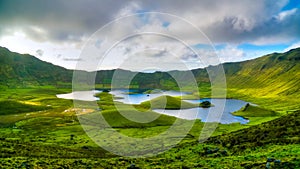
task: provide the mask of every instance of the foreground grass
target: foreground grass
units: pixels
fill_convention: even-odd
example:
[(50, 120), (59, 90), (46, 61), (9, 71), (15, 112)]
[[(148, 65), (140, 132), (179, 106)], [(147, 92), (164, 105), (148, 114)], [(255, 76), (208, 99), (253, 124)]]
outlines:
[[(166, 152), (157, 156), (148, 158), (130, 158), (118, 157), (105, 151), (96, 145), (84, 135), (82, 130), (75, 125), (70, 124), (67, 126), (60, 127), (48, 126), (36, 126), (34, 121), (20, 124), (24, 129), (14, 129), (13, 132), (1, 130), (1, 137), (2, 156), (0, 164), (1, 168), (34, 168), (57, 168), (61, 167), (68, 168), (126, 168), (133, 165), (142, 168), (246, 168), (265, 168), (267, 158), (273, 158), (281, 161), (279, 164), (271, 163), (272, 168), (296, 168), (300, 167), (299, 154), (300, 149), (299, 130), (299, 111), (286, 116), (263, 124), (238, 131), (230, 134), (226, 134), (210, 138), (206, 143), (200, 143), (190, 137), (190, 141), (183, 142)], [(39, 119), (38, 121), (45, 120), (52, 123), (62, 123), (61, 119), (52, 120), (48, 119)], [(24, 140), (15, 138), (22, 136), (27, 139)], [(40, 132), (37, 138), (36, 130)], [(70, 137), (71, 132), (76, 136)], [(43, 133), (50, 130), (49, 134)], [(35, 131), (34, 133), (30, 133), (30, 131)], [(25, 132), (28, 135), (24, 137)], [(142, 130), (135, 130), (140, 132)]]
[(50, 109), (50, 105), (47, 106), (34, 104), (32, 103), (24, 103), (16, 101), (11, 101), (7, 100), (9, 101), (0, 101), (0, 115), (6, 115), (17, 114), (27, 112), (32, 112), (45, 110)]

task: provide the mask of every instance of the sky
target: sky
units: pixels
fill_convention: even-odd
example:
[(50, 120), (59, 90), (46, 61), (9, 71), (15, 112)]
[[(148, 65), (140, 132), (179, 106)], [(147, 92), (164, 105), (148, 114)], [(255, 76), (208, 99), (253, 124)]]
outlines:
[(167, 70), (176, 70), (192, 69), (225, 62), (232, 62), (252, 59), (267, 54), (275, 52), (284, 52), (300, 46), (300, 0), (200, 0), (167, 0), (161, 1), (145, 0), (141, 1), (135, 0), (126, 1), (122, 0), (53, 0), (49, 1), (29, 0), (24, 1), (12, 0), (0, 0), (0, 46), (5, 47), (14, 52), (31, 54), (42, 60), (71, 69), (84, 69), (84, 70), (121, 68), (140, 71)]

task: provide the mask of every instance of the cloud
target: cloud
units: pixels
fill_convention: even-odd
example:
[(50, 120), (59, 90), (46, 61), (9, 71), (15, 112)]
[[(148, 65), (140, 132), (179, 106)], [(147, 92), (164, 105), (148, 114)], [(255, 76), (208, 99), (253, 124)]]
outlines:
[(284, 49), (283, 53), (284, 52), (286, 52), (292, 49), (299, 48), (300, 46), (300, 41), (298, 42), (297, 42), (288, 47), (289, 48)]
[[(75, 0), (71, 2), (55, 0), (46, 3), (34, 0), (23, 1), (9, 0), (3, 0), (0, 6), (0, 19), (2, 24), (0, 33), (7, 33), (7, 30), (21, 30), (30, 38), (39, 41), (72, 42), (81, 42), (85, 40), (95, 31), (107, 23), (119, 17), (142, 11), (153, 11), (170, 13), (185, 18), (190, 21), (205, 32), (215, 43), (224, 42), (239, 42), (243, 40), (250, 41), (254, 41), (259, 37), (278, 36), (284, 34), (291, 37), (295, 30), (291, 33), (285, 30), (287, 26), (292, 27), (299, 28), (298, 24), (292, 21), (291, 15), (299, 15), (299, 12), (295, 9), (285, 11), (281, 11), (282, 7), (287, 4), (287, 0), (279, 0), (275, 2), (272, 0), (246, 0), (242, 1), (238, 0), (215, 0), (217, 1), (205, 0), (201, 1), (191, 0), (184, 1), (178, 0), (152, 1), (148, 0), (144, 1), (117, 1), (101, 0), (103, 1), (93, 0), (85, 1)], [(179, 25), (173, 24), (180, 29), (186, 25)], [(276, 28), (276, 31), (265, 31)], [(280, 21), (280, 23), (275, 22)]]
[(102, 26), (114, 18), (113, 14), (118, 13), (127, 3), (123, 1), (114, 2), (107, 0), (97, 1), (99, 0), (91, 0), (87, 1), (75, 0), (71, 2), (64, 0), (55, 0), (47, 2), (43, 2), (35, 0), (22, 1), (10, 0), (1, 1), (0, 7), (1, 33), (9, 29), (22, 31), (32, 39), (40, 41), (71, 42), (79, 42), (83, 37), (88, 36)]
[[(215, 44), (226, 44), (225, 48), (218, 50), (221, 61), (236, 61), (244, 58), (248, 55), (236, 46), (245, 43), (259, 45), (289, 43), (295, 41), (300, 41), (300, 11), (296, 8), (282, 10), (289, 0), (214, 0), (185, 0), (168, 0), (160, 1), (146, 0), (142, 1), (134, 0), (130, 1), (92, 0), (83, 1), (79, 0), (68, 1), (64, 0), (56, 0), (45, 2), (34, 0), (21, 1), (13, 0), (1, 0), (0, 5), (0, 44), (8, 44), (7, 37), (13, 37), (16, 32), (20, 33), (30, 40), (32, 46), (19, 44), (17, 49), (27, 48), (47, 60), (71, 68), (64, 63), (75, 62), (80, 53), (81, 48), (93, 33), (115, 19), (140, 12), (140, 14), (130, 18), (125, 22), (117, 19), (117, 24), (112, 24), (110, 28), (104, 27), (102, 31), (102, 37), (95, 40), (94, 46), (98, 49), (117, 44), (117, 47), (112, 49), (104, 62), (108, 69), (119, 64), (132, 56), (139, 57), (139, 63), (143, 66), (142, 59), (164, 60), (166, 68), (171, 68), (170, 63), (175, 64), (181, 62), (188, 63), (194, 68), (200, 65), (207, 65), (219, 62), (213, 59), (214, 51), (209, 48), (197, 49), (197, 55), (188, 48), (198, 44), (210, 45), (210, 41)], [(154, 32), (159, 31), (166, 33), (171, 33), (171, 37), (147, 36), (137, 36), (120, 39), (129, 35), (142, 32)], [(153, 15), (146, 15), (141, 12), (153, 12), (151, 11), (167, 13), (178, 16), (184, 19), (170, 19), (169, 15), (157, 17)], [(94, 54), (82, 59), (87, 64), (91, 64), (95, 59), (99, 59), (99, 55)], [(195, 33), (194, 29), (189, 27), (190, 23), (202, 31)], [(15, 38), (8, 43), (12, 46), (19, 39)], [(36, 52), (37, 48), (43, 52)], [(60, 56), (66, 56), (62, 60)], [(52, 49), (59, 49), (58, 52)]]
[(276, 19), (280, 21), (284, 21), (287, 17), (294, 15), (297, 11), (298, 9), (297, 8), (293, 8), (293, 9), (280, 12), (276, 17)]
[(163, 57), (168, 54), (168, 51), (165, 49), (161, 50), (161, 51), (151, 54), (151, 57)]
[(44, 53), (44, 51), (40, 49), (39, 48), (36, 52), (36, 55), (40, 57), (42, 57)]
[(225, 62), (240, 61), (244, 59), (245, 59), (246, 54), (245, 53), (242, 49), (238, 49), (236, 46), (227, 45), (226, 47), (217, 51), (217, 53), (221, 61), (221, 62)]
[(74, 62), (82, 61), (82, 59), (80, 58), (63, 58), (64, 61), (76, 61)]
[(236, 43), (234, 44), (243, 43), (250, 43), (262, 45), (263, 44), (272, 44), (283, 43), (297, 39), (299, 39), (299, 36), (294, 36), (300, 34), (300, 25), (298, 24), (300, 20), (300, 12), (295, 12), (288, 15), (282, 16), (278, 19), (280, 14), (275, 13), (267, 17), (262, 15), (262, 17), (266, 17), (264, 20), (260, 21), (255, 20), (255, 18), (245, 18), (237, 16), (226, 17), (222, 20), (217, 22), (213, 25), (208, 25), (205, 30), (213, 42), (220, 43)]

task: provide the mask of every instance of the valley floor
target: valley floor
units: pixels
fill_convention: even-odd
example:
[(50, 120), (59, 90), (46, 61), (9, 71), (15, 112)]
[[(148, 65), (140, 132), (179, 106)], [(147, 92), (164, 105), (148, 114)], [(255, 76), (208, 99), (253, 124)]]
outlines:
[[(246, 125), (235, 123), (226, 125), (218, 124), (213, 136), (203, 143), (199, 143), (198, 139), (204, 124), (199, 120), (195, 121), (192, 128), (187, 135), (179, 144), (167, 151), (155, 156), (146, 158), (127, 158), (117, 156), (99, 147), (84, 131), (76, 115), (79, 113), (82, 117), (92, 115), (91, 111), (84, 109), (74, 109), (72, 101), (56, 98), (56, 94), (70, 92), (70, 89), (56, 89), (52, 87), (43, 87), (32, 89), (7, 89), (0, 93), (0, 148), (0, 168), (126, 168), (130, 167), (149, 168), (265, 168), (267, 159), (271, 160), (270, 164), (272, 168), (300, 168), (300, 140), (299, 136), (300, 130), (300, 119), (299, 103), (295, 100), (286, 100), (275, 98), (255, 98), (247, 97), (237, 92), (229, 92), (229, 97), (241, 98), (259, 105), (259, 108), (249, 107), (235, 113), (250, 119), (250, 123)], [(108, 94), (102, 94), (98, 102), (105, 118), (118, 132), (130, 137), (145, 138), (156, 135), (167, 130), (174, 121), (175, 117), (164, 116), (148, 124), (133, 123), (123, 118), (116, 109), (112, 101), (112, 96)], [(185, 128), (191, 123), (183, 119), (180, 124)], [(136, 109), (147, 112), (145, 108), (137, 105)], [(122, 109), (129, 110), (128, 105), (121, 104)], [(107, 140), (112, 140), (111, 136), (107, 134)], [(159, 148), (160, 144), (152, 146)], [(130, 109), (132, 113), (136, 112)], [(113, 138), (117, 142), (117, 138)]]

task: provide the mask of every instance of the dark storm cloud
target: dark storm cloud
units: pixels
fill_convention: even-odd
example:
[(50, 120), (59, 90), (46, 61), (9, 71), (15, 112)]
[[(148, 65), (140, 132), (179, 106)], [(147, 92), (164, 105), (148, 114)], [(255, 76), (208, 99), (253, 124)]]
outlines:
[[(280, 20), (276, 17), (281, 11), (281, 9), (289, 2), (286, 0), (279, 0), (275, 2), (271, 0), (217, 0), (213, 1), (209, 0), (204, 0), (200, 1), (194, 0), (169, 0), (159, 1), (147, 0), (143, 1), (105, 0), (53, 0), (49, 1), (31, 0), (22, 1), (12, 0), (2, 0), (0, 3), (0, 36), (9, 34), (18, 31), (22, 31), (30, 38), (36, 41), (75, 42), (80, 42), (104, 25), (117, 17), (120, 12), (128, 10), (129, 13), (144, 11), (153, 11), (169, 13), (183, 17), (190, 21), (202, 30), (216, 43), (224, 43), (222, 42), (236, 43), (248, 41), (249, 42), (257, 41), (258, 39), (274, 37), (279, 39), (284, 38), (291, 39), (299, 36), (299, 10), (295, 13)], [(135, 4), (134, 10), (129, 8)]]
[(126, 1), (94, 0), (81, 1), (77, 0), (72, 1), (66, 0), (53, 0), (49, 1), (31, 0), (22, 1), (14, 0), (5, 0), (0, 2), (0, 18), (1, 24), (0, 29), (0, 33), (7, 33), (7, 30), (12, 29), (25, 31), (26, 35), (35, 40), (40, 41), (48, 40), (59, 41), (79, 41), (83, 35), (90, 35), (90, 34), (109, 21), (113, 19), (114, 15), (123, 7), (125, 6)]

